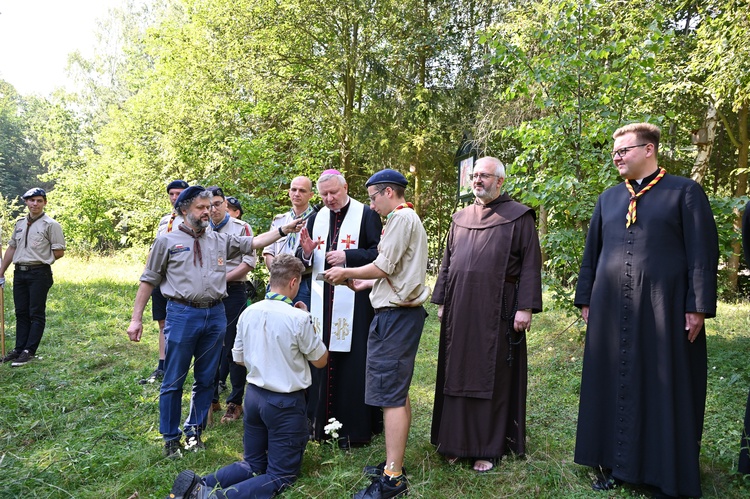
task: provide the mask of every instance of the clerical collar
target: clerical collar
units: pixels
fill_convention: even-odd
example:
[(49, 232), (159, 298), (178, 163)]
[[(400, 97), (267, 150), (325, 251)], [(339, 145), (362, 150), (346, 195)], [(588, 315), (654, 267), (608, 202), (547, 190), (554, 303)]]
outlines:
[(284, 295), (277, 293), (275, 293), (270, 291), (265, 294), (265, 299), (270, 300), (281, 301), (288, 304), (288, 305), (293, 306), (293, 303), (291, 299)]
[(657, 169), (651, 174), (641, 179), (632, 179), (631, 182), (635, 182), (638, 186), (642, 186), (644, 183), (648, 183), (656, 177), (660, 171), (660, 170), (657, 166)]
[(347, 198), (347, 199), (343, 206), (338, 210), (330, 210), (333, 211), (335, 213), (340, 213), (341, 211), (345, 211), (349, 204), (351, 199), (348, 195)]

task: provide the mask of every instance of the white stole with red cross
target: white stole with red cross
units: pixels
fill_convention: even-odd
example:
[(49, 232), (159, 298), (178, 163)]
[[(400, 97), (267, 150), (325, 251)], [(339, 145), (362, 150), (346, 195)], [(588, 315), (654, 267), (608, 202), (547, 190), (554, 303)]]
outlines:
[[(325, 207), (319, 211), (314, 222), (312, 238), (316, 245), (313, 252), (311, 302), (311, 313), (317, 334), (322, 338), (323, 333), (324, 281), (318, 280), (317, 275), (325, 270), (326, 243), (335, 230), (330, 225), (330, 210)], [(335, 352), (349, 352), (351, 348), (352, 332), (355, 298), (355, 293), (345, 285), (339, 285), (334, 288), (333, 308), (331, 315), (331, 329), (329, 350)], [(357, 249), (360, 230), (364, 208), (362, 203), (350, 198), (349, 207), (338, 233), (338, 239), (337, 250)]]

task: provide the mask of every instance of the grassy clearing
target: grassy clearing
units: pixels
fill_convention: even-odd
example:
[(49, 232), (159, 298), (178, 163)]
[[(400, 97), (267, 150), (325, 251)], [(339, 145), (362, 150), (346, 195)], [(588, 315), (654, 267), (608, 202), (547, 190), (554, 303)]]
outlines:
[[(142, 344), (130, 343), (125, 335), (142, 262), (120, 258), (81, 260), (67, 257), (54, 265), (55, 279), (48, 306), (48, 326), (37, 360), (22, 368), (0, 367), (0, 498), (128, 498), (137, 491), (140, 498), (165, 498), (175, 475), (187, 467), (205, 474), (242, 457), (241, 424), (215, 425), (204, 434), (207, 451), (189, 454), (177, 462), (162, 459), (158, 420), (158, 387), (137, 385), (136, 380), (152, 372), (157, 358), (157, 327), (147, 322)], [(588, 470), (572, 463), (582, 354), (583, 325), (572, 317), (553, 311), (536, 316), (529, 342), (528, 454), (524, 460), (506, 460), (489, 474), (477, 475), (465, 463), (449, 466), (435, 452), (429, 441), (438, 334), (435, 311), (432, 307), (420, 347), (412, 392), (414, 419), (406, 458), (414, 498), (591, 497), (643, 497), (639, 489), (623, 488), (607, 495), (592, 493)], [(721, 304), (719, 318), (709, 321), (709, 386), (702, 455), (704, 497), (750, 497), (750, 481), (734, 474), (743, 414), (750, 378), (747, 360), (750, 356), (750, 308), (749, 304)], [(346, 498), (367, 483), (360, 473), (363, 465), (382, 461), (384, 450), (382, 435), (371, 446), (343, 453), (326, 444), (309, 444), (301, 478), (283, 498)], [(12, 348), (14, 339), (12, 293), (6, 289), (6, 348)]]

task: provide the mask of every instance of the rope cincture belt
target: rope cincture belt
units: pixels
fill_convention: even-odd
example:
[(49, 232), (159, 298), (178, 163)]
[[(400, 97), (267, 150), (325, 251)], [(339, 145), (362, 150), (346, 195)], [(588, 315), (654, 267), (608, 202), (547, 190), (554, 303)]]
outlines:
[(626, 216), (626, 229), (636, 222), (636, 200), (652, 188), (666, 174), (666, 170), (664, 168), (660, 168), (659, 174), (647, 185), (636, 194), (629, 180), (625, 180), (625, 184), (630, 194), (630, 198), (627, 215)]

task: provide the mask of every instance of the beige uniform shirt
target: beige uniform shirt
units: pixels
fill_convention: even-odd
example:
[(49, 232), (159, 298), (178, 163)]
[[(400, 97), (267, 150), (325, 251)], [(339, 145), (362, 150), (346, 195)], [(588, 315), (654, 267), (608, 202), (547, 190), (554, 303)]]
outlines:
[[(239, 236), (253, 236), (253, 231), (249, 224), (241, 220), (230, 217), (227, 223), (219, 229), (213, 229), (213, 231), (222, 234), (229, 234)], [(254, 249), (250, 255), (238, 255), (228, 260), (226, 264), (228, 273), (237, 268), (241, 263), (245, 263), (254, 269), (257, 263), (256, 251)], [(241, 280), (245, 281), (246, 277)]]
[(161, 285), (161, 291), (165, 297), (187, 301), (204, 302), (222, 299), (227, 296), (226, 284), (227, 260), (243, 254), (252, 254), (253, 237), (242, 237), (207, 231), (199, 238), (202, 256), (202, 266), (196, 255), (194, 263), (195, 239), (177, 228), (173, 231), (157, 237), (152, 247), (146, 266), (140, 280), (155, 286)]
[(266, 299), (251, 305), (240, 316), (237, 326), (237, 334), (232, 352), (234, 362), (243, 362), (247, 370), (247, 382), (270, 391), (281, 393), (291, 393), (311, 386), (311, 373), (308, 360), (316, 361), (325, 354), (326, 348), (319, 336), (314, 331), (310, 314), (281, 301)]
[(373, 264), (388, 275), (387, 279), (383, 278), (376, 281), (370, 294), (370, 298), (373, 308), (393, 307), (398, 302), (407, 301), (417, 298), (423, 290), (426, 274), (428, 256), (427, 235), (419, 217), (411, 208), (404, 208), (394, 212), (390, 219), (386, 223), (378, 248), (378, 255)]
[(161, 218), (157, 227), (156, 235), (157, 237), (164, 234), (177, 230), (180, 224), (184, 222), (182, 215), (175, 212), (165, 215)]
[(12, 235), (8, 243), (9, 247), (15, 248), (13, 259), (14, 264), (28, 265), (51, 264), (55, 261), (53, 250), (66, 250), (65, 241), (60, 224), (44, 213), (30, 225), (28, 225), (29, 217), (27, 216), (19, 220), (16, 224)]

